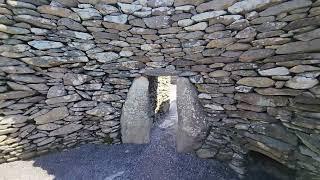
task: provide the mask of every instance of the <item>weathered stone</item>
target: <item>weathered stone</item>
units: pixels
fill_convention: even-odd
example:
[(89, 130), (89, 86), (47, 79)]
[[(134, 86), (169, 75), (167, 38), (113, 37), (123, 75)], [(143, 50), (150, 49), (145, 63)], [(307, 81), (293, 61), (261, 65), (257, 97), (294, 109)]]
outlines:
[(320, 37), (320, 29), (317, 29), (304, 33), (294, 36), (295, 39), (302, 41), (310, 41), (315, 39), (319, 39)]
[(153, 16), (155, 17), (145, 18), (143, 19), (147, 27), (154, 29), (158, 29), (165, 28), (169, 27), (171, 23), (170, 21), (170, 17), (168, 16)]
[(239, 19), (241, 20), (237, 20), (229, 25), (227, 28), (228, 29), (237, 30), (239, 31), (244, 29), (250, 25), (249, 21), (245, 19)]
[(128, 19), (128, 15), (124, 14), (120, 14), (122, 15), (107, 15), (104, 17), (104, 21), (111, 22), (111, 23), (126, 24), (126, 23)]
[(297, 96), (301, 94), (302, 92), (301, 90), (285, 89), (286, 88), (281, 89), (269, 88), (262, 89), (264, 88), (258, 88), (260, 89), (255, 89), (255, 91), (259, 94), (264, 95), (268, 95), (272, 96), (270, 95), (281, 96)]
[(257, 64), (253, 63), (232, 63), (228, 64), (222, 69), (228, 71), (243, 70), (247, 70), (256, 69), (258, 68)]
[(117, 3), (120, 8), (123, 12), (127, 14), (131, 14), (142, 9), (142, 6), (141, 5), (129, 4), (121, 3)]
[(258, 9), (262, 9), (278, 2), (281, 2), (282, 0), (247, 0), (243, 0), (245, 1), (241, 1), (234, 4), (228, 8), (228, 11), (233, 14), (237, 14), (241, 13), (244, 14), (244, 13), (252, 11)]
[(45, 131), (51, 131), (57, 129), (61, 127), (61, 125), (56, 124), (52, 123), (48, 123), (46, 124), (39, 125), (38, 124), (37, 129)]
[(209, 11), (211, 12), (206, 12), (195, 15), (191, 17), (191, 19), (197, 22), (208, 20), (208, 19), (216, 17), (223, 15), (227, 13), (226, 11)]
[(72, 123), (61, 127), (61, 128), (55, 130), (49, 133), (49, 136), (59, 136), (69, 134), (77, 131), (81, 129), (82, 127), (83, 129), (83, 125), (82, 124), (78, 124)]
[(315, 26), (320, 25), (320, 16), (316, 16), (314, 17), (299, 19), (288, 24), (288, 25), (283, 29), (288, 31), (297, 29), (309, 26)]
[(303, 143), (310, 149), (314, 152), (318, 154), (319, 156), (320, 152), (319, 141), (318, 137), (315, 136), (317, 135), (311, 136), (313, 135), (309, 135), (301, 132), (296, 132), (296, 134)]
[(207, 44), (206, 48), (224, 48), (224, 47), (234, 43), (237, 40), (233, 38), (224, 38), (222, 39), (218, 39), (212, 40)]
[(252, 45), (255, 46), (265, 46), (280, 45), (285, 44), (291, 41), (291, 39), (289, 38), (283, 38), (279, 37), (281, 38), (268, 38), (256, 40), (252, 41)]
[(194, 22), (193, 20), (189, 19), (182, 19), (184, 20), (179, 20), (178, 23), (179, 26), (184, 27), (192, 25)]
[(71, 102), (78, 101), (82, 99), (78, 94), (71, 94), (73, 95), (69, 95), (58, 97), (47, 99), (45, 102), (49, 105), (53, 104), (66, 103)]
[(310, 78), (301, 76), (296, 76), (286, 82), (285, 86), (293, 89), (308, 89), (313, 87), (319, 83), (319, 81), (318, 80), (314, 78)]
[(47, 98), (51, 98), (56, 97), (65, 96), (67, 93), (63, 85), (55, 85), (57, 86), (53, 86), (48, 90), (47, 97)]
[(119, 12), (118, 8), (116, 8), (116, 7), (103, 2), (101, 2), (97, 4), (96, 3), (95, 7), (101, 14), (106, 15)]
[(69, 37), (70, 39), (70, 37), (78, 39), (87, 40), (93, 39), (93, 36), (87, 33), (74, 31), (68, 30), (61, 30), (57, 32), (57, 34), (64, 37)]
[(81, 74), (68, 73), (64, 75), (63, 79), (64, 81), (64, 85), (70, 85), (77, 86), (89, 81), (92, 80), (92, 77), (87, 75)]
[(144, 76), (139, 78), (135, 79), (127, 95), (127, 99), (123, 107), (122, 112), (121, 118), (120, 123), (121, 121), (121, 127), (122, 141), (125, 143), (129, 143), (142, 144), (150, 142), (150, 132), (152, 124), (151, 113), (149, 98), (149, 81)]
[(96, 53), (91, 55), (91, 58), (95, 59), (100, 62), (104, 63), (111, 62), (119, 58), (120, 56), (117, 54), (113, 52), (105, 52), (101, 53)]
[[(119, 35), (114, 33), (100, 32), (94, 32), (92, 33), (94, 37), (96, 40), (97, 41), (102, 40), (102, 42), (104, 42), (103, 40), (106, 40), (106, 42), (109, 42), (109, 40), (119, 40)], [(88, 55), (91, 56), (89, 55), (94, 56), (95, 53), (91, 53), (91, 54)]]
[(9, 125), (18, 124), (25, 123), (28, 119), (28, 117), (27, 116), (19, 115), (9, 115), (11, 116), (6, 116), (2, 118), (0, 118), (0, 125)]
[(240, 56), (239, 61), (244, 62), (251, 62), (264, 59), (273, 55), (274, 55), (274, 50), (270, 49), (256, 49), (252, 50), (249, 50), (245, 52)]
[(298, 53), (305, 52), (303, 53), (310, 52), (316, 52), (320, 51), (320, 39), (316, 39), (311, 41), (305, 42), (300, 41), (296, 42), (292, 42), (287, 44), (285, 44), (279, 47), (276, 51), (277, 54), (285, 54)]
[(57, 25), (51, 20), (43, 18), (27, 15), (18, 15), (13, 18), (17, 21), (19, 21), (31, 24), (37, 27), (39, 27), (47, 29), (52, 29), (56, 28)]
[(267, 32), (272, 31), (279, 30), (285, 27), (288, 24), (285, 22), (266, 22), (262, 24), (257, 27), (256, 28), (257, 31), (262, 32)]
[(24, 62), (31, 65), (41, 67), (51, 67), (58, 66), (64, 64), (68, 64), (84, 62), (88, 62), (89, 60), (88, 58), (84, 56), (72, 57), (58, 57), (44, 56), (39, 56), (41, 57), (22, 58), (20, 59)]
[(277, 15), (279, 14), (288, 12), (293, 10), (310, 6), (312, 3), (312, 1), (306, 0), (294, 0), (286, 2), (285, 2), (281, 4), (270, 7), (267, 9), (259, 13), (260, 16), (268, 16)]
[(96, 95), (92, 97), (92, 100), (101, 102), (105, 102), (118, 101), (122, 99), (121, 96), (114, 94), (104, 94), (100, 95)]
[(93, 109), (86, 111), (86, 114), (93, 115), (91, 116), (103, 117), (113, 113), (116, 111), (113, 107), (108, 104), (100, 103), (98, 106)]
[(268, 69), (262, 70), (258, 70), (258, 73), (263, 76), (281, 76), (290, 74), (289, 70), (287, 68), (283, 67), (277, 67), (275, 68)]
[(39, 41), (35, 40), (36, 41), (32, 41), (28, 42), (29, 45), (37, 49), (42, 50), (52, 49), (56, 48), (60, 48), (64, 46), (61, 42), (47, 41), (41, 41), (43, 40)]
[(174, 1), (175, 0), (149, 0), (148, 2), (147, 0), (147, 5), (154, 8), (155, 7), (161, 7), (172, 6), (172, 5)]
[(9, 128), (1, 130), (0, 131), (0, 135), (4, 135), (14, 133), (18, 131), (20, 129), (18, 128)]
[(29, 83), (42, 83), (46, 82), (46, 79), (39, 77), (35, 75), (25, 75), (15, 74), (11, 74), (7, 77), (10, 79), (14, 81)]
[(42, 13), (43, 14), (50, 14), (55, 16), (64, 17), (71, 17), (73, 13), (72, 11), (66, 8), (56, 7), (48, 5), (45, 5), (37, 7), (38, 12)]
[(201, 107), (200, 103), (197, 98), (197, 94), (196, 90), (187, 78), (178, 78), (177, 83), (177, 94), (182, 95), (177, 97), (178, 117), (179, 122), (178, 123), (177, 138), (176, 143), (177, 141), (177, 152), (189, 152), (199, 148), (202, 144), (206, 136), (207, 128), (208, 130), (207, 124), (207, 120), (202, 111), (200, 107)]
[(10, 34), (27, 34), (31, 32), (27, 29), (16, 27), (7, 26), (3, 24), (0, 24), (0, 31), (3, 32)]
[(101, 19), (102, 17), (99, 11), (93, 8), (77, 9), (79, 8), (72, 8), (72, 10), (76, 12), (81, 18), (83, 20), (97, 19)]
[(30, 67), (16, 66), (8, 66), (4, 67), (0, 67), (0, 70), (9, 74), (30, 74), (35, 72), (34, 70), (29, 68)]
[(16, 99), (27, 97), (34, 95), (37, 92), (31, 91), (9, 91), (11, 92), (1, 93), (0, 94), (0, 100)]
[(320, 67), (317, 67), (309, 65), (299, 65), (292, 67), (289, 71), (293, 73), (302, 73), (310, 71), (320, 71)]
[(54, 0), (56, 1), (62, 5), (68, 7), (76, 7), (78, 5), (78, 1), (76, 0)]
[(68, 28), (72, 30), (85, 32), (86, 31), (87, 31), (85, 27), (84, 29), (84, 26), (77, 22), (71, 19), (67, 18), (62, 18), (58, 20), (58, 25), (62, 26), (66, 26)]
[(275, 82), (271, 79), (263, 77), (247, 77), (243, 78), (238, 81), (237, 80), (237, 84), (248, 86), (257, 87), (269, 87), (273, 86)]
[(207, 28), (208, 24), (205, 22), (199, 22), (201, 23), (193, 24), (195, 25), (185, 27), (184, 29), (188, 31), (196, 31), (205, 30)]
[(262, 134), (285, 142), (293, 145), (297, 145), (297, 136), (287, 131), (283, 126), (275, 124), (269, 124), (263, 123), (265, 124), (255, 124), (251, 125), (251, 128), (253, 128), (253, 131), (257, 132), (260, 134)]
[(238, 33), (235, 37), (239, 39), (255, 38), (253, 37), (255, 37), (257, 33), (255, 29), (251, 27), (248, 27), (244, 29)]
[(176, 6), (191, 5), (198, 5), (206, 1), (204, 0), (175, 0), (174, 2), (174, 6), (178, 7)]
[(68, 108), (64, 106), (56, 108), (55, 108), (51, 110), (47, 113), (39, 116), (35, 118), (34, 117), (34, 121), (37, 123), (35, 124), (45, 124), (59, 120), (60, 120), (68, 116), (69, 115)]
[(232, 5), (236, 2), (238, 1), (234, 0), (226, 0), (222, 1), (218, 0), (214, 0), (204, 3), (201, 4), (197, 6), (196, 11), (202, 13), (200, 12), (204, 12), (210, 10), (224, 10), (231, 6)]
[(265, 96), (254, 93), (237, 93), (234, 98), (235, 99), (242, 102), (245, 102), (252, 105), (263, 106), (275, 107), (280, 106), (286, 106), (288, 103), (288, 99), (287, 97), (279, 96)]

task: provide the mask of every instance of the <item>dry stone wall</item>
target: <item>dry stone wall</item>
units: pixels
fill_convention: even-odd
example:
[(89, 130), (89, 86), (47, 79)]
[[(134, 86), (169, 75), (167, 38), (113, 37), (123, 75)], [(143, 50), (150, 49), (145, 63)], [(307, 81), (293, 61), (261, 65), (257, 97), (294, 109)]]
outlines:
[(255, 151), (266, 155), (291, 168), (304, 172), (311, 177), (318, 177), (320, 148), (319, 144), (320, 96), (319, 76), (320, 72), (320, 0), (314, 0), (211, 0), (55, 0), (0, 0), (0, 78), (0, 114), (0, 162), (7, 162), (27, 158), (57, 149), (62, 149), (85, 143), (121, 143), (120, 122), (121, 109), (126, 99), (127, 92), (135, 77), (146, 76), (177, 75), (187, 77), (197, 88), (199, 98), (208, 117), (210, 131), (204, 143), (197, 153), (200, 157), (215, 158), (228, 162), (232, 168), (241, 174), (245, 173), (244, 160), (248, 151)]

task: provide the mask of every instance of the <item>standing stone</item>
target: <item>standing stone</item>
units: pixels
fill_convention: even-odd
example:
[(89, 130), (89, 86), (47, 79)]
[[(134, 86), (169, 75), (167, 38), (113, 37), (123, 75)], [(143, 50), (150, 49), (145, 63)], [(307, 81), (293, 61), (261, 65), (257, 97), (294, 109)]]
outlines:
[(203, 142), (206, 137), (206, 134), (208, 129), (207, 125), (207, 120), (205, 116), (200, 103), (197, 98), (197, 92), (194, 86), (190, 82), (187, 78), (178, 78), (177, 83), (177, 100), (178, 122), (178, 127), (176, 140), (177, 148), (177, 152), (190, 152), (199, 148), (200, 148)]
[(127, 98), (122, 110), (121, 121), (120, 119), (121, 125), (122, 142), (125, 143), (144, 144), (150, 142), (150, 132), (152, 124), (151, 111), (152, 111), (150, 103), (149, 94), (149, 82), (147, 78), (143, 77), (139, 77), (134, 80), (132, 86), (131, 86), (127, 95)]

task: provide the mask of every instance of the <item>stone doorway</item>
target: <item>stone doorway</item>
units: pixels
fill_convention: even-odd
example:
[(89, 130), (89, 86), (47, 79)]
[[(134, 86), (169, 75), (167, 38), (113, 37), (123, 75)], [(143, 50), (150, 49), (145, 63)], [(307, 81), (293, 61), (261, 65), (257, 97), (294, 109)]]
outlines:
[[(122, 110), (121, 123), (122, 143), (145, 144), (150, 142), (150, 132), (154, 122), (158, 118), (162, 116), (160, 115), (170, 109), (170, 105), (177, 105), (177, 113), (178, 115), (177, 122), (163, 122), (162, 126), (175, 126), (176, 137), (176, 148), (178, 152), (190, 152), (200, 148), (207, 134), (207, 120), (197, 97), (197, 91), (188, 78), (181, 77), (168, 79), (161, 76), (149, 77), (143, 77), (143, 76), (135, 79), (128, 93), (127, 98)], [(174, 92), (175, 87), (170, 84), (176, 84), (176, 92)], [(170, 92), (173, 99), (170, 100)]]

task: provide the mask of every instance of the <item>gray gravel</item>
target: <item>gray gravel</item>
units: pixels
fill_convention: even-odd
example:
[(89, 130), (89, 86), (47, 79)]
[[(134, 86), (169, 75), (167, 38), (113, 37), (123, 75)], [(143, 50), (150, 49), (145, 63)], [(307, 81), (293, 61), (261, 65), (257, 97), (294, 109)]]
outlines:
[(107, 145), (86, 145), (63, 152), (46, 155), (27, 161), (17, 161), (0, 165), (0, 179), (3, 180), (99, 180), (210, 180), (237, 180), (236, 174), (225, 165), (217, 161), (200, 159), (191, 154), (180, 154), (176, 153), (173, 133), (175, 128), (174, 123), (177, 119), (174, 105), (170, 111), (160, 122), (156, 123), (151, 135), (152, 143), (145, 145), (139, 145), (125, 144), (109, 146)]

